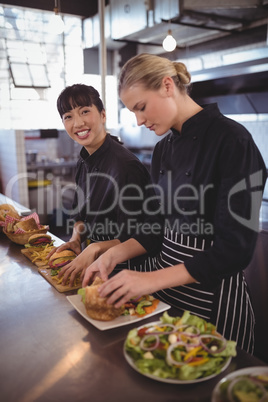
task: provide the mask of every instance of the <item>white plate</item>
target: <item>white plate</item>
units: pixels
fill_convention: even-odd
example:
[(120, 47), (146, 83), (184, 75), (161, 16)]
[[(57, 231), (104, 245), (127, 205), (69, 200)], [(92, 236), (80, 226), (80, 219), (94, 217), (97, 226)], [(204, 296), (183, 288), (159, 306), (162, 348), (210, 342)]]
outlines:
[(221, 402), (222, 400), (222, 396), (220, 390), (221, 384), (229, 380), (232, 380), (237, 377), (242, 376), (251, 375), (255, 375), (264, 374), (268, 376), (268, 366), (255, 366), (257, 367), (252, 366), (254, 367), (249, 367), (238, 370), (233, 372), (229, 374), (225, 377), (221, 379), (215, 387), (212, 394), (212, 398), (211, 402)]
[[(231, 357), (228, 358), (225, 363), (222, 367), (220, 373), (216, 373), (209, 376), (193, 380), (187, 380), (171, 379), (158, 377), (150, 374), (146, 374), (141, 372), (137, 367), (132, 359), (128, 354), (125, 349), (125, 344), (124, 342), (123, 352), (127, 362), (128, 362), (131, 367), (139, 373), (154, 380), (161, 382), (169, 383), (174, 384), (189, 384), (201, 382), (206, 381), (218, 375), (225, 370), (226, 370), (230, 363), (232, 359)], [(156, 322), (151, 322), (142, 326), (138, 327), (139, 330), (145, 326), (157, 324), (162, 324), (161, 320)]]
[(101, 321), (95, 320), (91, 318), (87, 315), (86, 310), (84, 304), (81, 299), (81, 295), (76, 295), (66, 296), (68, 300), (79, 313), (89, 322), (100, 330), (106, 330), (126, 325), (131, 324), (150, 317), (154, 315), (168, 310), (171, 306), (161, 301), (159, 301), (157, 308), (152, 313), (142, 317), (133, 316), (127, 315), (129, 316), (120, 316), (113, 320), (109, 321)]

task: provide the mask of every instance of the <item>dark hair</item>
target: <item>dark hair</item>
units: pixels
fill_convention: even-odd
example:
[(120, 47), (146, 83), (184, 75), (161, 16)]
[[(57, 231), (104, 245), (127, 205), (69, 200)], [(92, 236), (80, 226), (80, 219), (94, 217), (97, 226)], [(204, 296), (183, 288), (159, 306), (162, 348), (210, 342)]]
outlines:
[(90, 106), (95, 105), (100, 113), (103, 109), (104, 111), (104, 106), (98, 91), (94, 87), (83, 84), (74, 84), (74, 85), (66, 87), (60, 94), (57, 100), (57, 108), (59, 113), (61, 117), (67, 112), (68, 112), (74, 108), (79, 107)]

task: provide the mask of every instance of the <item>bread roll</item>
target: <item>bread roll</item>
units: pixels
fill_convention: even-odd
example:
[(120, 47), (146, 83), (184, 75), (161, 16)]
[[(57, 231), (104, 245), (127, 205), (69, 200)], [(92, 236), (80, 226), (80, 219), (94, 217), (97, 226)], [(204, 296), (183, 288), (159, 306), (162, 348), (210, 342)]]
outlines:
[(13, 230), (16, 231), (17, 229), (21, 229), (25, 231), (30, 231), (37, 230), (38, 228), (38, 226), (34, 218), (28, 218), (30, 219), (22, 220), (18, 222), (14, 225)]
[(104, 321), (108, 321), (112, 320), (121, 315), (124, 310), (124, 307), (116, 308), (113, 305), (107, 304), (107, 298), (101, 298), (99, 295), (98, 289), (103, 282), (100, 278), (97, 278), (92, 285), (86, 287), (85, 294), (85, 306), (88, 316), (96, 320)]
[(1, 204), (0, 207), (0, 219), (1, 221), (5, 221), (6, 215), (8, 215), (16, 219), (20, 219), (21, 218), (20, 216), (14, 207), (10, 204)]
[(35, 234), (29, 237), (28, 243), (31, 244), (37, 242), (40, 238), (41, 240), (45, 239), (48, 240), (45, 242), (49, 243), (52, 240), (50, 235), (41, 233), (37, 233), (39, 234)]
[(69, 263), (78, 256), (71, 250), (64, 250), (60, 252), (56, 252), (50, 257), (49, 262), (49, 266), (54, 269), (58, 269)]

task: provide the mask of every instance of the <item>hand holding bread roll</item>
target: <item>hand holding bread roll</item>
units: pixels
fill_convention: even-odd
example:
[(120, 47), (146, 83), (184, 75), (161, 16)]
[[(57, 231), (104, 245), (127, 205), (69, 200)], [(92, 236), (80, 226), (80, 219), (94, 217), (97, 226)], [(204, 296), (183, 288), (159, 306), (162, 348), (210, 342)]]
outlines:
[(86, 310), (88, 316), (96, 320), (103, 321), (108, 321), (112, 320), (121, 315), (124, 310), (124, 307), (116, 308), (113, 305), (107, 304), (107, 298), (103, 298), (99, 296), (99, 292), (98, 289), (103, 282), (100, 278), (96, 278), (92, 285), (86, 287), (78, 291), (78, 295), (84, 293), (84, 302)]

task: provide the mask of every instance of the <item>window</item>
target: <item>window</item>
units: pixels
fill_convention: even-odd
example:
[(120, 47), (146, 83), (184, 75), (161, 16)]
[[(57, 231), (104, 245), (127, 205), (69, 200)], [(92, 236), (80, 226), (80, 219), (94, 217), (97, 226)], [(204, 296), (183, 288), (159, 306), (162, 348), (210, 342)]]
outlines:
[(46, 54), (41, 44), (28, 42), (21, 40), (16, 41), (7, 39), (6, 44), (7, 57), (9, 65), (9, 68), (12, 80), (15, 87), (28, 87), (45, 88), (50, 87), (46, 65)]
[(56, 99), (60, 92), (68, 83), (83, 82), (82, 18), (78, 16), (63, 15), (65, 27), (64, 33), (57, 35), (49, 31), (49, 26), (53, 12), (30, 9), (0, 4), (0, 115), (1, 129), (34, 129), (63, 127), (56, 108)]
[(22, 87), (41, 88), (45, 88), (50, 87), (46, 67), (45, 65), (36, 65), (34, 64), (10, 62), (9, 65), (12, 79), (15, 87)]

